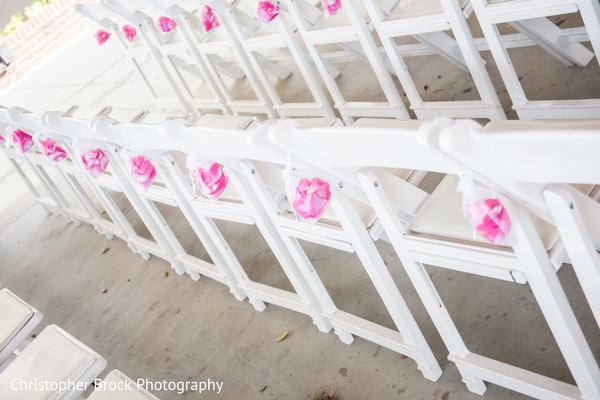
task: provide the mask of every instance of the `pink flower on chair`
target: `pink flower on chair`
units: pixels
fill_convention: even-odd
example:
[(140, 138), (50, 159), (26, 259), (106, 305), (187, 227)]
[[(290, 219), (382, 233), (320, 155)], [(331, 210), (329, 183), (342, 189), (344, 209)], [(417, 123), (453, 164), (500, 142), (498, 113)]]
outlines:
[(322, 0), (322, 5), (324, 10), (331, 16), (338, 14), (341, 10), (341, 0)]
[(300, 217), (307, 219), (317, 219), (323, 214), (329, 203), (331, 196), (331, 192), (329, 188), (329, 184), (318, 178), (313, 178), (312, 180), (302, 179), (298, 184), (296, 188), (296, 197), (293, 203), (293, 208)]
[(38, 141), (41, 149), (43, 153), (53, 161), (58, 162), (66, 158), (67, 154), (65, 150), (57, 145), (54, 141), (48, 138), (48, 139)]
[(257, 17), (261, 24), (266, 24), (272, 20), (279, 15), (280, 8), (271, 1), (270, 0), (266, 1), (258, 1)]
[(466, 206), (467, 212), (473, 219), (476, 232), (481, 236), (494, 244), (498, 244), (502, 242), (508, 234), (512, 225), (510, 218), (500, 200), (492, 198), (483, 200), (483, 202), (467, 203)]
[(107, 168), (109, 161), (108, 156), (100, 149), (94, 149), (84, 153), (81, 157), (83, 164), (85, 168), (90, 174), (93, 178), (97, 179)]
[(101, 29), (97, 31), (95, 35), (97, 41), (100, 46), (104, 44), (109, 38), (111, 34), (108, 32), (104, 30)]
[(34, 143), (32, 139), (32, 136), (16, 128), (13, 133), (12, 138), (13, 142), (18, 146), (22, 153), (26, 153), (28, 151), (33, 147)]
[(147, 159), (143, 156), (139, 156), (131, 157), (131, 172), (136, 181), (146, 190), (150, 187), (156, 175), (156, 170), (152, 163)]
[(220, 26), (220, 24), (212, 10), (209, 6), (204, 6), (203, 10), (202, 11), (202, 21), (205, 32), (209, 32), (213, 29), (219, 26)]
[(170, 18), (165, 16), (162, 16), (158, 19), (159, 27), (164, 33), (169, 32), (174, 28), (175, 28), (177, 24), (174, 20)]
[(124, 25), (122, 28), (124, 34), (128, 41), (133, 42), (134, 38), (135, 39), (137, 32), (135, 28), (133, 26), (129, 25)]
[(199, 167), (192, 171), (192, 175), (195, 181), (196, 181), (202, 192), (208, 199), (216, 199), (220, 197), (226, 188), (228, 182), (228, 178), (224, 173), (222, 169), (218, 163), (214, 163), (206, 167)]

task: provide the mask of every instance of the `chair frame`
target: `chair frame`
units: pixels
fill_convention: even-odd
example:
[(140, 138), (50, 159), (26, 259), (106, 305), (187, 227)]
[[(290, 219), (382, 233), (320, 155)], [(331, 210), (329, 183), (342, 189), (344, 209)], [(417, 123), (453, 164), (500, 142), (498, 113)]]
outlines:
[[(594, 0), (518, 0), (512, 0), (488, 5), (488, 0), (471, 0), (474, 10), (499, 71), (508, 91), (519, 119), (575, 119), (598, 118), (600, 114), (600, 99), (544, 100), (529, 100), (524, 91), (495, 24), (509, 23), (534, 38), (538, 45), (568, 66), (574, 65), (582, 67), (588, 64), (594, 56), (600, 56), (600, 4)], [(545, 17), (580, 11), (587, 33), (570, 35), (549, 21)], [(584, 47), (577, 41), (590, 40), (593, 52)]]
[[(455, 124), (451, 121), (442, 119), (423, 124), (419, 129), (346, 128), (301, 130), (288, 126), (282, 126), (271, 134), (271, 140), (320, 166), (327, 165), (327, 171), (344, 179), (344, 187), (359, 185), (376, 211), (389, 238), (450, 353), (448, 358), (455, 363), (468, 389), (482, 395), (486, 389), (484, 380), (537, 398), (550, 399), (580, 399), (597, 397), (600, 389), (600, 371), (571, 309), (545, 249), (527, 214), (504, 198), (503, 203), (511, 216), (519, 245), (514, 247), (514, 252), (430, 238), (421, 238), (408, 232), (405, 225), (419, 209), (420, 203), (415, 202), (414, 190), (400, 182), (390, 186), (390, 177), (373, 167), (410, 168), (437, 172), (461, 174), (469, 172), (452, 161), (437, 149), (438, 136), (447, 130), (473, 129), (478, 124), (468, 121)], [(520, 283), (529, 283), (576, 382), (575, 386), (474, 353), (468, 350), (422, 263)], [(377, 148), (379, 152), (363, 152), (367, 143), (370, 148)], [(323, 165), (322, 156), (327, 157), (328, 163)], [(399, 214), (398, 208), (406, 211)]]

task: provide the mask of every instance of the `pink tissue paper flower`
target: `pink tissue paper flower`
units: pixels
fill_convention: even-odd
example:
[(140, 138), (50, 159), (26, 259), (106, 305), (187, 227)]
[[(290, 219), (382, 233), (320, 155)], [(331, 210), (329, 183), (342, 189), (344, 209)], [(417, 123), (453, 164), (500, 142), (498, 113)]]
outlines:
[(509, 216), (501, 202), (497, 199), (486, 199), (482, 202), (466, 203), (467, 212), (473, 219), (476, 232), (481, 236), (494, 244), (498, 244), (502, 242), (508, 234), (512, 224)]
[(65, 150), (57, 145), (52, 139), (46, 138), (48, 139), (38, 141), (41, 149), (43, 153), (53, 161), (58, 162), (66, 158), (67, 154)]
[(269, 22), (279, 15), (279, 7), (271, 1), (259, 1), (257, 11), (257, 17), (261, 24), (265, 24)]
[(99, 45), (103, 45), (109, 38), (111, 34), (108, 32), (104, 30), (101, 29), (97, 31), (95, 35), (97, 41)]
[(131, 157), (131, 172), (136, 181), (146, 190), (150, 187), (156, 175), (156, 171), (155, 168), (151, 162), (143, 156), (137, 156), (135, 157)]
[(220, 24), (215, 15), (210, 7), (206, 6), (204, 6), (202, 13), (202, 21), (205, 32), (209, 32), (213, 29), (219, 26), (220, 26)]
[(91, 176), (97, 179), (102, 173), (106, 170), (109, 163), (109, 159), (107, 155), (100, 149), (93, 149), (82, 154), (81, 158), (85, 168), (89, 172)]
[(329, 203), (331, 197), (331, 193), (329, 188), (329, 184), (318, 178), (313, 178), (312, 180), (302, 179), (298, 184), (296, 191), (296, 197), (293, 203), (293, 208), (300, 217), (307, 219), (318, 219), (324, 212)]
[(158, 19), (159, 27), (164, 33), (169, 32), (174, 28), (175, 28), (177, 24), (174, 20), (170, 18), (165, 16), (162, 16)]
[(208, 199), (216, 199), (220, 197), (226, 188), (228, 182), (228, 178), (224, 173), (222, 169), (218, 163), (214, 163), (204, 167), (199, 167), (192, 171), (192, 175), (195, 181), (196, 181), (202, 192)]
[(133, 26), (129, 25), (124, 25), (122, 28), (124, 34), (128, 41), (133, 42), (134, 38), (135, 39), (137, 32), (135, 28)]
[(324, 10), (331, 16), (338, 14), (341, 10), (341, 0), (322, 0), (322, 5)]
[(18, 129), (13, 132), (12, 138), (13, 142), (18, 146), (22, 153), (26, 153), (28, 151), (32, 148), (34, 144), (32, 138), (32, 136)]

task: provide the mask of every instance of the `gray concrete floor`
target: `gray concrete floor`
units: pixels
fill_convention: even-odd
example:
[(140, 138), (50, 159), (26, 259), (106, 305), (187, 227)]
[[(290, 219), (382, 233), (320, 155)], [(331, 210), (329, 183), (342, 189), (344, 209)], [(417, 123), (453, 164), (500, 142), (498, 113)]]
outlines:
[[(47, 324), (58, 324), (108, 359), (107, 372), (115, 367), (134, 379), (186, 381), (211, 379), (224, 382), (221, 394), (154, 392), (162, 399), (309, 399), (324, 386), (330, 387), (340, 399), (480, 399), (466, 390), (454, 365), (445, 359), (448, 353), (390, 245), (381, 242), (377, 245), (444, 372), (437, 383), (424, 379), (410, 359), (359, 338), (350, 346), (342, 344), (334, 334), (321, 334), (305, 316), (272, 305), (260, 314), (246, 302), (237, 302), (223, 285), (204, 277), (198, 282), (173, 274), (167, 263), (154, 257), (147, 261), (132, 253), (120, 239), (106, 240), (87, 225), (77, 227), (58, 215), (47, 215), (35, 204), (24, 185), (0, 157), (0, 287), (8, 287), (46, 315), (37, 333)], [(571, 376), (528, 286), (511, 284), (434, 268), (428, 269), (470, 350), (572, 383)], [(99, 49), (89, 34), (73, 42), (72, 46), (0, 96), (0, 105), (25, 107), (35, 112), (62, 110), (79, 103), (82, 115), (110, 104), (118, 108), (122, 120), (142, 109), (153, 108), (136, 77), (124, 78), (129, 70), (113, 42)], [(391, 327), (392, 322), (355, 256), (303, 242), (303, 246), (339, 307)], [(600, 97), (599, 67), (595, 61), (586, 68), (569, 68), (545, 58), (538, 49), (518, 49), (514, 51), (515, 63), (523, 66), (523, 83), (535, 97)], [(251, 279), (283, 288), (291, 287), (255, 227), (218, 223)], [(475, 96), (469, 78), (435, 56), (411, 59), (408, 64), (417, 71), (425, 96), (442, 100)], [(595, 355), (600, 360), (600, 334), (570, 266), (566, 265), (558, 272)], [(207, 256), (179, 211), (168, 207), (160, 208), (190, 254)], [(342, 83), (348, 94), (375, 99), (379, 98), (366, 79), (354, 79), (350, 72), (363, 73), (365, 68), (357, 63), (344, 72)], [(489, 53), (483, 54), (509, 117), (514, 117)], [(527, 397), (490, 384), (485, 399), (523, 399)], [(302, 90), (293, 79), (280, 83), (281, 96), (301, 96)], [(141, 234), (147, 234), (124, 198), (114, 195)], [(284, 331), (291, 332), (283, 342), (273, 340)]]

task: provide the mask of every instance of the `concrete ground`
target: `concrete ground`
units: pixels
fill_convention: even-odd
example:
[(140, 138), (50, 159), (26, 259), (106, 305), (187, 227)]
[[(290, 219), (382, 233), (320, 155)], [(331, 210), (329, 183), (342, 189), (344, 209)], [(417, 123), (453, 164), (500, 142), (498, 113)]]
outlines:
[[(46, 215), (2, 157), (0, 162), (0, 287), (7, 287), (43, 312), (45, 318), (36, 333), (48, 324), (56, 323), (108, 359), (106, 373), (115, 367), (134, 379), (142, 378), (152, 381), (223, 381), (222, 393), (153, 391), (160, 399), (311, 399), (328, 388), (340, 399), (481, 399), (467, 391), (454, 364), (445, 359), (448, 353), (390, 245), (382, 242), (377, 245), (444, 372), (436, 383), (424, 379), (413, 361), (358, 337), (350, 346), (341, 343), (335, 334), (321, 334), (305, 316), (272, 305), (260, 314), (249, 303), (236, 301), (224, 286), (205, 277), (198, 282), (172, 273), (167, 263), (154, 257), (147, 261), (132, 253), (123, 241), (105, 239), (86, 224), (78, 227), (58, 215)], [(432, 278), (471, 350), (567, 382), (573, 381), (529, 287), (429, 267)], [(128, 75), (130, 68), (112, 41), (99, 49), (89, 33), (6, 92), (0, 94), (0, 105), (21, 106), (37, 113), (79, 105), (78, 115), (91, 115), (107, 104), (117, 109), (117, 119), (127, 120), (141, 109), (154, 109), (137, 76)], [(339, 307), (391, 327), (392, 322), (355, 256), (303, 242), (306, 251)], [(524, 85), (533, 98), (600, 97), (599, 67), (595, 61), (585, 68), (568, 68), (546, 57), (539, 49), (528, 48), (511, 51)], [(290, 287), (268, 247), (255, 227), (218, 223), (250, 278), (285, 289)], [(443, 100), (475, 97), (475, 91), (469, 77), (437, 57), (422, 57), (408, 60), (426, 97)], [(600, 336), (595, 321), (583, 297), (570, 265), (565, 265), (558, 273), (597, 359), (600, 359)], [(161, 206), (167, 220), (190, 254), (205, 256), (204, 251), (179, 211)], [(365, 99), (379, 98), (367, 79), (354, 79), (365, 70), (358, 62), (344, 70), (341, 83), (348, 94)], [(489, 53), (482, 53), (509, 117), (515, 116)], [(526, 399), (523, 395), (489, 384), (485, 399)], [(294, 77), (278, 85), (282, 96), (304, 96)], [(124, 198), (114, 195), (141, 234), (147, 234)], [(278, 343), (275, 338), (286, 330), (290, 335)]]

